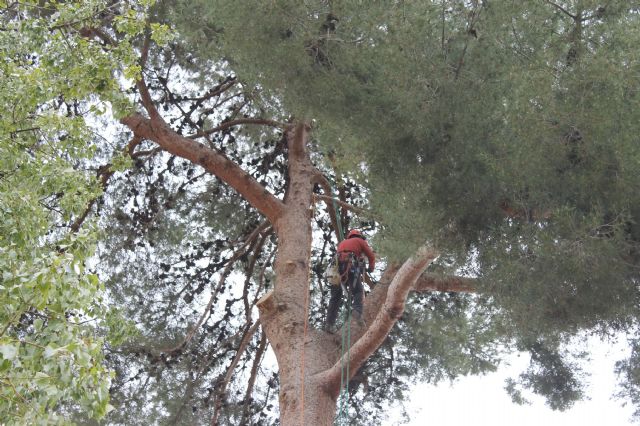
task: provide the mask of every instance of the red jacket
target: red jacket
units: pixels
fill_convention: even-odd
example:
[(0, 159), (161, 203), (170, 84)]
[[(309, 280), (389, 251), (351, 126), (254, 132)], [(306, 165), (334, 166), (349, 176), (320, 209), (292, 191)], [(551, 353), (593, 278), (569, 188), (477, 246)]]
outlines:
[(338, 244), (337, 250), (340, 254), (340, 252), (352, 252), (359, 258), (363, 253), (367, 256), (369, 263), (369, 269), (373, 270), (375, 263), (375, 256), (372, 250), (368, 244), (364, 239), (357, 237), (353, 237), (348, 239), (344, 240)]

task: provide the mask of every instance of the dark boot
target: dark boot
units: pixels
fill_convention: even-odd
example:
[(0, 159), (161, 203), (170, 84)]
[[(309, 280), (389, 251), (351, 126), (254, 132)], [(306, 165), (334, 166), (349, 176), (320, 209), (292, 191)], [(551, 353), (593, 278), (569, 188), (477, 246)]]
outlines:
[(352, 309), (352, 318), (354, 318), (359, 327), (365, 328), (366, 326), (366, 324), (363, 318), (362, 317), (362, 313), (354, 309), (353, 311)]
[(341, 286), (331, 286), (330, 291), (331, 295), (329, 305), (327, 310), (327, 314), (323, 330), (334, 334), (336, 328), (335, 325), (339, 310), (342, 303), (342, 290)]
[(323, 331), (330, 334), (334, 334), (338, 331), (338, 327), (334, 324), (330, 324), (327, 322), (325, 322), (322, 328), (322, 332)]

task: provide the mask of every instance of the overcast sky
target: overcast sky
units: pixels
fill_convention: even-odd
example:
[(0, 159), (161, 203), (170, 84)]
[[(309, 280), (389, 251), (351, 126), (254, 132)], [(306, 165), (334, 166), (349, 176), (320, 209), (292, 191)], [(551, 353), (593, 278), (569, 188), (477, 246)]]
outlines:
[[(625, 342), (615, 345), (605, 345), (593, 340), (594, 351), (589, 371), (591, 375), (587, 392), (591, 400), (578, 403), (570, 410), (563, 412), (556, 412), (547, 407), (542, 398), (533, 397), (531, 405), (520, 406), (513, 404), (504, 390), (504, 380), (508, 377), (515, 377), (528, 366), (528, 356), (512, 357), (511, 366), (505, 366), (493, 374), (463, 378), (451, 384), (444, 383), (437, 386), (427, 385), (417, 385), (407, 406), (411, 421), (410, 426), (458, 426), (462, 425), (469, 426), (588, 426), (592, 425), (613, 426), (632, 425), (631, 416), (634, 410), (630, 405), (622, 408), (621, 401), (610, 398), (616, 391), (615, 375), (613, 371), (615, 361), (626, 358), (629, 350)], [(391, 421), (389, 425), (399, 425), (398, 421)]]

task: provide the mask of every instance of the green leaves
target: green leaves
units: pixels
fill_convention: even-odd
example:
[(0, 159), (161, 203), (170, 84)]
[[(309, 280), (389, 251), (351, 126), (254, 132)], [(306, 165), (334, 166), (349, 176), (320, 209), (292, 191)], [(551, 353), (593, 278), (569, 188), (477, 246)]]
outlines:
[(17, 347), (9, 344), (2, 344), (4, 345), (0, 345), (0, 353), (1, 353), (4, 360), (8, 360), (9, 361), (13, 360), (16, 356), (18, 352), (18, 351)]
[[(109, 326), (100, 280), (86, 270), (94, 252), (97, 236), (89, 223), (77, 233), (70, 233), (69, 225), (83, 214), (90, 202), (100, 196), (102, 189), (95, 178), (96, 148), (94, 131), (89, 126), (112, 105), (121, 114), (130, 104), (121, 91), (120, 78), (127, 69), (133, 69), (132, 77), (139, 75), (138, 58), (128, 40), (116, 46), (89, 36), (103, 21), (121, 13), (110, 2), (89, 0), (73, 2), (25, 2), (2, 5), (0, 41), (3, 51), (0, 68), (0, 123), (0, 418), (10, 424), (66, 423), (63, 407), (76, 406), (91, 417), (99, 418), (107, 412), (111, 373), (103, 365), (101, 328)], [(144, 7), (135, 18), (145, 28)], [(158, 27), (159, 38), (168, 38), (164, 27)]]
[[(9, 251), (0, 246), (0, 268), (4, 271), (0, 299), (3, 307), (0, 314), (5, 333), (0, 338), (1, 367), (0, 380), (3, 384), (0, 392), (3, 396), (0, 411), (3, 418), (31, 422), (56, 421), (58, 415), (45, 408), (64, 402), (75, 401), (96, 417), (105, 410), (109, 374), (101, 365), (101, 339), (97, 338), (91, 327), (84, 324), (87, 319), (99, 319), (104, 313), (100, 303), (99, 286), (82, 271), (79, 261), (89, 254), (86, 244), (89, 240), (89, 233), (66, 240), (59, 240), (67, 251), (63, 254), (47, 251), (45, 247), (14, 245), (15, 250)], [(98, 404), (94, 405), (97, 391), (106, 396), (98, 399)], [(24, 239), (33, 243), (32, 237)]]

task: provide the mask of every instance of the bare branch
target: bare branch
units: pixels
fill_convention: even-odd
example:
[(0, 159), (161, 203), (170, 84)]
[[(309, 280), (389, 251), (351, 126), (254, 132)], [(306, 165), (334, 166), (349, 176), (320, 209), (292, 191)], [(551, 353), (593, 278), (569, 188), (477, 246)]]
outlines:
[[(220, 95), (238, 83), (237, 79), (234, 77), (227, 77), (223, 82), (213, 87), (207, 91), (204, 95), (195, 97), (182, 97), (181, 99), (184, 101), (196, 101), (200, 105), (205, 101)], [(213, 108), (209, 113), (213, 112)]]
[(268, 257), (265, 263), (260, 272), (258, 282), (258, 287), (256, 290), (253, 301), (252, 300), (251, 306), (256, 306), (257, 302), (260, 297), (260, 293), (264, 287), (266, 271), (268, 267), (273, 261), (276, 254), (275, 249)]
[(162, 148), (156, 147), (158, 148), (151, 149), (149, 150), (137, 151), (131, 154), (131, 158), (135, 159), (138, 158), (148, 156), (152, 156), (160, 152), (162, 152)]
[(354, 206), (341, 200), (337, 200), (330, 196), (317, 194), (314, 194), (314, 199), (321, 200), (325, 202), (327, 206), (333, 206), (330, 204), (334, 201), (340, 206), (355, 213), (357, 213), (366, 216), (371, 217), (371, 212), (359, 207)]
[(385, 302), (372, 323), (361, 338), (357, 340), (350, 350), (329, 369), (319, 373), (318, 377), (336, 396), (339, 391), (342, 366), (347, 364), (352, 376), (364, 362), (383, 342), (393, 326), (403, 313), (407, 296), (424, 270), (438, 255), (437, 251), (429, 246), (423, 246), (409, 259), (405, 262), (394, 277), (388, 289)]
[(317, 182), (323, 189), (326, 195), (322, 196), (314, 194), (314, 198), (323, 199), (321, 200), (325, 201), (326, 210), (329, 215), (335, 235), (338, 241), (341, 238), (338, 225), (338, 219), (336, 216), (336, 212), (332, 203), (335, 199), (333, 196), (331, 187), (329, 182), (325, 176), (320, 173), (318, 173), (316, 178)]
[(256, 125), (264, 125), (283, 129), (287, 129), (290, 125), (276, 121), (267, 119), (257, 118), (241, 118), (225, 122), (214, 128), (200, 131), (194, 134), (187, 136), (187, 138), (191, 139), (195, 139), (209, 135), (235, 126), (247, 124)]
[(231, 270), (236, 260), (245, 255), (248, 251), (252, 249), (258, 235), (268, 227), (268, 222), (263, 222), (250, 234), (241, 247), (237, 249), (229, 260), (216, 286), (213, 291), (205, 308), (197, 323), (189, 332), (183, 341), (174, 347), (165, 349), (160, 352), (170, 353), (176, 351), (182, 348), (190, 342), (199, 328), (205, 321), (209, 317), (212, 305), (216, 298)]
[(251, 339), (257, 330), (260, 323), (259, 319), (246, 331), (235, 355), (231, 363), (227, 369), (223, 382), (217, 386), (216, 392), (216, 396), (214, 404), (214, 413), (211, 422), (212, 425), (216, 425), (222, 404), (226, 398), (226, 390), (231, 380), (234, 371), (241, 357), (244, 353)]
[(246, 322), (251, 322), (251, 310), (255, 304), (255, 302), (252, 306), (249, 302), (249, 289), (254, 272), (256, 263), (262, 251), (265, 241), (269, 234), (263, 234), (253, 250), (253, 254), (251, 258), (247, 267), (245, 280), (243, 288), (243, 293), (242, 297), (244, 305), (245, 311)]
[(242, 425), (250, 423), (248, 423), (247, 419), (251, 405), (249, 401), (251, 397), (257, 376), (258, 369), (262, 361), (263, 355), (264, 355), (267, 343), (266, 334), (263, 332), (261, 335), (259, 346), (254, 357), (254, 361), (252, 365), (251, 371), (246, 390), (244, 400), (244, 407), (241, 421), (238, 423)]
[(544, 0), (544, 2), (554, 7), (559, 10), (563, 13), (570, 17), (574, 20), (576, 20), (579, 18), (576, 15), (572, 14), (567, 10), (563, 7), (549, 0)]

